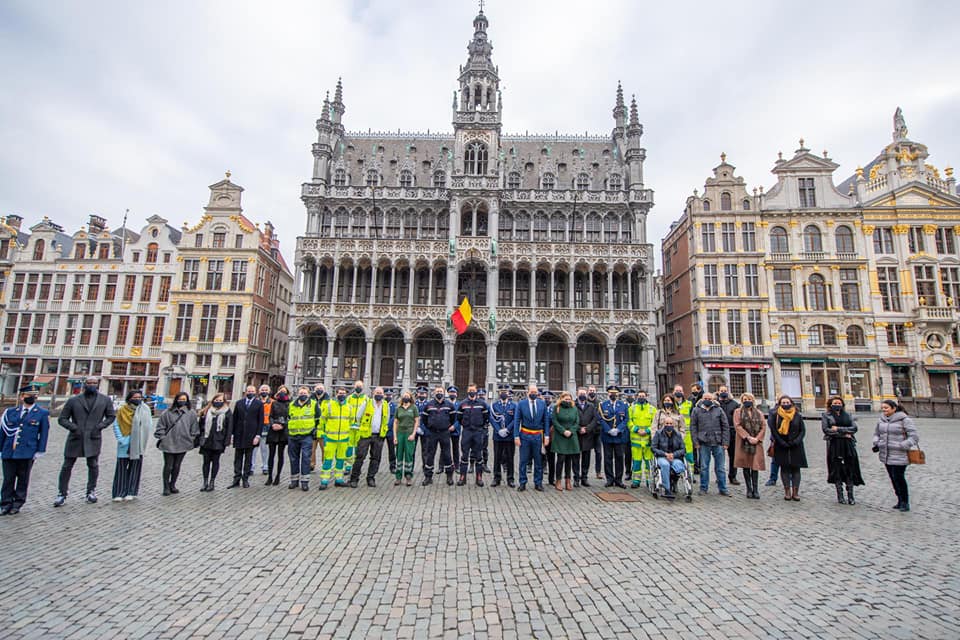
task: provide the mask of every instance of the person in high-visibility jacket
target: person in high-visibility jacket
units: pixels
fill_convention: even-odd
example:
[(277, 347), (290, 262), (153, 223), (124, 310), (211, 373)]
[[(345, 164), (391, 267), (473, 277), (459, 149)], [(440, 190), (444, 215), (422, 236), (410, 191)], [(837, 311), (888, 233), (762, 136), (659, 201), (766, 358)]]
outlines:
[(348, 402), (346, 388), (342, 386), (337, 388), (335, 398), (326, 404), (321, 415), (321, 434), (323, 450), (323, 457), (320, 474), (320, 490), (325, 490), (332, 479), (337, 486), (346, 486), (344, 475), (348, 456), (352, 455), (351, 439), (353, 431), (351, 427), (353, 417), (352, 408)]
[(637, 392), (636, 401), (628, 407), (628, 429), (630, 434), (632, 461), (631, 488), (638, 488), (643, 480), (649, 486), (654, 465), (654, 457), (650, 446), (652, 431), (651, 426), (657, 411), (656, 407), (650, 404), (647, 397), (646, 391), (641, 389)]
[(290, 474), (289, 489), (295, 489), (299, 486), (304, 491), (309, 490), (309, 483), (310, 461), (313, 441), (318, 430), (321, 417), (320, 405), (311, 395), (309, 387), (301, 386), (298, 390), (296, 398), (288, 406), (288, 417), (287, 426), (289, 446)]
[(383, 442), (388, 431), (391, 408), (389, 404), (385, 399), (385, 393), (383, 387), (376, 387), (371, 400), (366, 403), (359, 421), (359, 435), (354, 462), (349, 480), (350, 488), (357, 488), (364, 461), (369, 453), (370, 457), (366, 478), (367, 486), (376, 487), (375, 476), (378, 471), (381, 462)]
[(346, 461), (345, 472), (348, 476), (351, 472), (355, 460), (356, 448), (361, 437), (360, 433), (362, 421), (368, 410), (372, 404), (372, 400), (368, 396), (363, 393), (364, 386), (362, 381), (357, 380), (354, 386), (354, 392), (348, 396), (347, 402), (351, 409), (352, 417), (350, 428), (351, 434), (349, 448)]
[[(687, 463), (695, 464), (694, 446), (689, 429), (685, 427), (689, 424), (690, 416), (693, 406), (693, 402), (684, 396), (683, 385), (675, 385), (673, 394), (676, 407), (675, 407), (682, 417), (684, 422), (683, 436), (684, 440)], [(696, 467), (694, 471), (696, 474)]]

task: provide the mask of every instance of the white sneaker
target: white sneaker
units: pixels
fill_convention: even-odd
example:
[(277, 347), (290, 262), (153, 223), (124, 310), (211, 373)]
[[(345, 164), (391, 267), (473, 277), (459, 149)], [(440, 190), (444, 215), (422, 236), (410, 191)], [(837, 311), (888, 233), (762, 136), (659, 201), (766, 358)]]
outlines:
[(123, 498), (125, 502), (126, 501), (132, 501), (134, 500), (136, 496), (130, 495), (128, 495)]
[(123, 498), (121, 497), (115, 497), (111, 500), (114, 502), (119, 502), (123, 501)]

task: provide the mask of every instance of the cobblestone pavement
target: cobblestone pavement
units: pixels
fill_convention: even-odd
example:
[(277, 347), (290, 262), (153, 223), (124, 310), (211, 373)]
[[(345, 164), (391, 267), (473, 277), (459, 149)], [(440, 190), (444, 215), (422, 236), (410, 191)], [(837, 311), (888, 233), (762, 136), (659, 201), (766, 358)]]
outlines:
[[(228, 490), (231, 451), (214, 494), (199, 492), (200, 457), (193, 451), (185, 460), (179, 496), (160, 497), (160, 454), (152, 448), (145, 464), (141, 499), (113, 505), (109, 498), (115, 445), (107, 430), (98, 505), (83, 504), (84, 465), (77, 464), (66, 507), (51, 507), (65, 431), (55, 426), (49, 454), (35, 465), (28, 503), (21, 514), (0, 519), (5, 550), (0, 561), (0, 593), (5, 638), (266, 638), (270, 637), (389, 638), (691, 638), (960, 638), (960, 573), (955, 552), (960, 514), (957, 484), (960, 421), (919, 420), (928, 466), (908, 470), (914, 511), (907, 514), (892, 511), (893, 491), (864, 434), (859, 445), (867, 486), (859, 490), (857, 507), (836, 505), (833, 488), (825, 484), (824, 451), (817, 423), (808, 423), (807, 451), (813, 468), (805, 471), (801, 503), (784, 503), (780, 487), (764, 487), (761, 501), (746, 501), (741, 485), (730, 499), (712, 493), (689, 504), (655, 501), (638, 489), (636, 503), (603, 503), (589, 490), (518, 493), (505, 487), (395, 487), (384, 468), (377, 487), (303, 492), (265, 486), (258, 475), (252, 488)], [(865, 431), (872, 435), (873, 421), (860, 418)]]

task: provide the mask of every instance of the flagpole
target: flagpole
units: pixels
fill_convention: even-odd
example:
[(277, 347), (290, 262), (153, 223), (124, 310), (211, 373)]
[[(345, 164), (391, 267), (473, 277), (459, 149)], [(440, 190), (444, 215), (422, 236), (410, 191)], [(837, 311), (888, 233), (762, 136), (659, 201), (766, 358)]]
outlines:
[(124, 215), (122, 227), (121, 252), (120, 258), (122, 262), (125, 258), (126, 232), (126, 227), (129, 211), (129, 209), (127, 208)]

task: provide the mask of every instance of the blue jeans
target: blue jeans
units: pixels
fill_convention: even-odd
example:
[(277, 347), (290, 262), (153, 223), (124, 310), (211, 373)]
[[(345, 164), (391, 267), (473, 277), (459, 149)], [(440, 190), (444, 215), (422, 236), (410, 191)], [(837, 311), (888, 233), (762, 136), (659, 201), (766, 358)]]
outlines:
[(670, 479), (670, 474), (671, 468), (677, 475), (683, 474), (685, 469), (685, 462), (683, 458), (676, 458), (670, 462), (664, 457), (660, 457), (655, 460), (660, 471), (663, 487), (667, 490), (671, 490)]
[(542, 435), (533, 435), (520, 433), (520, 442), (519, 484), (522, 486), (527, 483), (527, 465), (532, 456), (533, 462), (533, 479), (535, 485), (542, 485), (543, 479), (543, 475), (542, 444), (543, 440)]
[(779, 465), (774, 458), (770, 458), (770, 474), (768, 482), (772, 482), (774, 485), (777, 482), (779, 475), (780, 468)]
[(310, 467), (310, 459), (312, 451), (312, 446), (313, 438), (311, 434), (305, 435), (289, 436), (289, 445), (288, 452), (290, 463), (291, 482), (295, 482), (299, 481), (306, 482), (309, 480)]
[(700, 487), (701, 491), (707, 491), (709, 484), (710, 461), (712, 456), (714, 462), (718, 488), (721, 493), (727, 492), (726, 459), (726, 453), (722, 446), (718, 445), (701, 445), (699, 451)]

